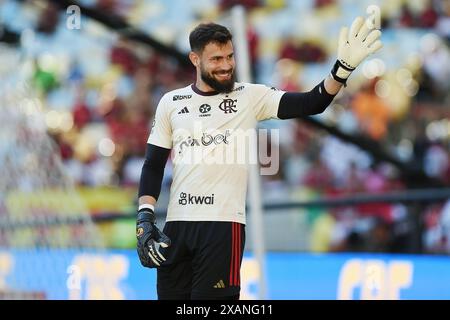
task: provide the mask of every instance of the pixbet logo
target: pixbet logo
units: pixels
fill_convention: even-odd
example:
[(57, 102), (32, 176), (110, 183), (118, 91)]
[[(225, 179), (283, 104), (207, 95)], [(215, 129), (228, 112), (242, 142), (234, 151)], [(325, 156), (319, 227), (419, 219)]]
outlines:
[(213, 205), (214, 203), (214, 193), (210, 196), (196, 196), (189, 193), (182, 192), (180, 195), (179, 204), (181, 205), (196, 204), (200, 204)]
[(225, 134), (218, 134), (214, 136), (210, 135), (212, 134), (203, 133), (203, 135), (201, 139), (202, 143), (204, 146), (208, 146), (212, 144), (213, 143), (217, 145), (223, 142), (223, 143), (228, 144), (227, 138), (230, 136), (230, 131), (226, 129)]
[[(208, 146), (212, 144), (218, 145), (222, 143), (228, 144), (227, 138), (230, 136), (230, 131), (226, 129), (225, 134), (218, 134), (213, 136), (213, 135), (207, 133), (203, 133), (202, 137), (200, 140), (202, 145), (204, 146)], [(180, 147), (179, 154), (181, 154), (183, 150), (183, 148), (191, 146), (200, 146), (200, 144), (199, 139), (192, 138), (190, 135), (187, 139), (180, 143)]]

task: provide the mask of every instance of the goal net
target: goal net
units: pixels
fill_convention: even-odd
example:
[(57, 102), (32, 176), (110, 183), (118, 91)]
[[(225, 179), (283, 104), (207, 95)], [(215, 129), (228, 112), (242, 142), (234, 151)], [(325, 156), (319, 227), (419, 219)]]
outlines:
[[(26, 64), (21, 63), (17, 52), (1, 46), (0, 55), (1, 64), (0, 69), (0, 155), (0, 299), (65, 299), (74, 297), (74, 293), (68, 280), (73, 265), (86, 248), (92, 251), (103, 247), (101, 238), (71, 180), (65, 172), (57, 147), (47, 132), (48, 113), (42, 105), (31, 87), (20, 78)], [(74, 298), (84, 298), (79, 294)]]

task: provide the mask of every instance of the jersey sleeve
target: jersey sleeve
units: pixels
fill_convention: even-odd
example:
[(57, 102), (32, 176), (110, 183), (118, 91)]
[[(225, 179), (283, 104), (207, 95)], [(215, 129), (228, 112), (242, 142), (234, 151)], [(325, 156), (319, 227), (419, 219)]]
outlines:
[(255, 101), (254, 108), (257, 121), (261, 121), (269, 119), (278, 119), (277, 114), (280, 100), (285, 91), (279, 90), (273, 87), (271, 88), (267, 86), (258, 84), (253, 86), (252, 95), (252, 101)]
[(163, 96), (157, 107), (150, 134), (147, 143), (151, 144), (168, 149), (172, 149), (172, 129), (168, 107)]

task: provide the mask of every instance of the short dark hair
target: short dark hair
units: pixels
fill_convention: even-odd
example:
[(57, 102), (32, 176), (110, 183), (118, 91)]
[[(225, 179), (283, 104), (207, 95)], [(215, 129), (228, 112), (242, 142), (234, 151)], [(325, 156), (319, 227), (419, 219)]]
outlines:
[(221, 25), (213, 23), (201, 23), (190, 33), (189, 38), (190, 46), (192, 51), (201, 52), (208, 43), (212, 42), (216, 42), (220, 44), (226, 44), (227, 42), (232, 40), (232, 36), (229, 30), (225, 27)]

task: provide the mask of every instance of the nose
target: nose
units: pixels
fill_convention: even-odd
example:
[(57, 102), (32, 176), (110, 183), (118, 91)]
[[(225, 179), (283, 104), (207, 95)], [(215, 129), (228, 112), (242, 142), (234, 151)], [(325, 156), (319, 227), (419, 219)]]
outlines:
[(227, 63), (222, 63), (224, 64), (221, 64), (219, 71), (220, 72), (230, 72), (232, 69), (231, 65)]
[(231, 58), (227, 59), (223, 59), (221, 66), (221, 69), (225, 71), (231, 71), (234, 67), (234, 60)]

